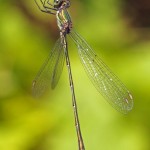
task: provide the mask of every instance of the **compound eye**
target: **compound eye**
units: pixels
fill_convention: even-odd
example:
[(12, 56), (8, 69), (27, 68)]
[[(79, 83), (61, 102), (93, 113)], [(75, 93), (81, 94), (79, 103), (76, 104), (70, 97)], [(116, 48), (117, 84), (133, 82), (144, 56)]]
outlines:
[(59, 4), (61, 0), (54, 0), (55, 5), (56, 4)]
[(62, 0), (54, 0), (54, 6), (55, 8), (59, 8), (62, 2)]

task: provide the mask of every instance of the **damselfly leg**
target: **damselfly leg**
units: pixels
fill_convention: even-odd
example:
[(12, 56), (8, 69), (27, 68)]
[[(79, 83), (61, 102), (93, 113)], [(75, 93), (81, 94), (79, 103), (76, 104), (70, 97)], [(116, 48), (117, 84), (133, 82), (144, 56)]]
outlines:
[[(50, 2), (46, 0), (44, 0), (44, 2), (41, 0), (39, 0), (39, 2), (36, 0), (34, 0), (39, 9), (43, 12), (55, 15), (57, 13), (51, 11), (56, 11), (56, 10)], [(49, 5), (48, 7), (46, 4), (46, 3)], [(40, 3), (41, 3), (41, 4), (40, 5)]]

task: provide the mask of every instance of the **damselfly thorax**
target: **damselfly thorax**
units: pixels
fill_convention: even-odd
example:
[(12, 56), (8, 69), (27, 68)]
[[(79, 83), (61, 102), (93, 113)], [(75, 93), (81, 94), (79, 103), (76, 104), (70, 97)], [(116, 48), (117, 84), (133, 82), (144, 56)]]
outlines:
[(71, 18), (67, 10), (67, 8), (71, 5), (69, 5), (65, 2), (64, 2), (61, 7), (57, 10), (56, 15), (57, 20), (57, 24), (61, 32), (65, 33), (63, 34), (68, 34), (72, 28), (72, 23)]

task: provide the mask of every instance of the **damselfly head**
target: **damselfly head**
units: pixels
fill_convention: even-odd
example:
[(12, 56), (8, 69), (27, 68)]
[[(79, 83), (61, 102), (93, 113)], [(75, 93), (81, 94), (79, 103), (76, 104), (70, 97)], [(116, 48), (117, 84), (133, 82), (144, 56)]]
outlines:
[(54, 8), (60, 8), (61, 6), (67, 8), (70, 6), (70, 0), (54, 0)]
[(58, 8), (62, 5), (63, 1), (64, 0), (54, 0), (54, 7), (57, 8)]

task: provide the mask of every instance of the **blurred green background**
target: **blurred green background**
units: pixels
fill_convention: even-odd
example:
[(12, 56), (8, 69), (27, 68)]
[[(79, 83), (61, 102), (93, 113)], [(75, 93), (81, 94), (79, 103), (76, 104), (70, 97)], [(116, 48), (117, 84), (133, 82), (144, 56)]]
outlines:
[[(86, 149), (91, 150), (150, 150), (150, 144), (150, 87), (150, 15), (150, 1), (142, 0), (101, 0), (97, 1), (89, 0), (72, 0), (71, 3), (70, 11), (75, 28), (88, 42), (96, 52), (113, 71), (121, 79), (131, 92), (134, 98), (134, 109), (127, 115), (122, 115), (111, 107), (96, 90), (88, 78), (80, 62), (75, 44), (69, 39), (69, 51), (77, 100), (80, 122)], [(52, 48), (59, 35), (55, 16), (53, 16), (40, 12), (33, 0), (0, 0), (0, 150), (77, 150), (78, 148), (73, 116), (71, 100), (71, 93), (69, 87), (68, 76), (66, 67), (64, 66), (63, 72), (59, 82), (55, 90), (48, 91), (42, 98), (37, 100), (32, 97), (31, 90), (32, 81), (49, 52)]]

